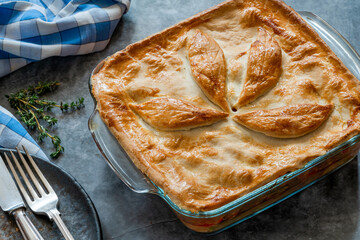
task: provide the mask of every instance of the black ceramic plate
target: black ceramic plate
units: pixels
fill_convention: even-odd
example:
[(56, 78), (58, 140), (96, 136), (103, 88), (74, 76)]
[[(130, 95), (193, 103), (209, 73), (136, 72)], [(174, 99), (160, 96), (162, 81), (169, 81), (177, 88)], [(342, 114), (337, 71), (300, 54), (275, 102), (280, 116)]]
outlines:
[[(88, 195), (76, 180), (62, 169), (52, 163), (39, 158), (33, 157), (41, 170), (57, 194), (59, 199), (59, 203), (58, 208), (62, 215), (63, 220), (76, 240), (84, 239), (85, 240), (97, 240), (101, 239), (101, 228), (96, 210)], [(35, 215), (29, 210), (26, 210), (27, 214), (41, 234), (46, 240), (59, 239), (63, 239), (62, 235), (55, 223), (51, 222), (47, 217), (43, 216)], [(14, 219), (0, 209), (0, 239), (3, 240), (23, 239), (21, 234), (18, 229)], [(0, 149), (0, 155), (3, 156), (3, 153), (11, 150)]]

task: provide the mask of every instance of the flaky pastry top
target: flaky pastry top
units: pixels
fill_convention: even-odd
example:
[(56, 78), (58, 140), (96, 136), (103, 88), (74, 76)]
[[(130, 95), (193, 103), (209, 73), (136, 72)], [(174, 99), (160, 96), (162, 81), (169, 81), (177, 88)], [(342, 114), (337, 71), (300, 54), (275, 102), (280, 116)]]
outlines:
[(312, 159), (325, 153), (340, 143), (359, 133), (360, 86), (358, 81), (320, 38), (295, 11), (279, 0), (231, 0), (212, 8), (139, 42), (135, 43), (107, 58), (102, 68), (92, 76), (92, 92), (97, 101), (97, 107), (101, 117), (139, 169), (143, 172), (156, 184), (180, 207), (194, 212), (211, 210), (224, 205), (245, 194), (290, 171), (296, 170)]

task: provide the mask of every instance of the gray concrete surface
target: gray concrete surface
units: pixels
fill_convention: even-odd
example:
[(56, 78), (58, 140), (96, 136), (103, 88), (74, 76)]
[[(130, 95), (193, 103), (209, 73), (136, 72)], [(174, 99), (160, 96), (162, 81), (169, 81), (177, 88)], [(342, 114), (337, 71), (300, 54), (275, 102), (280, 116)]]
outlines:
[[(58, 113), (59, 123), (55, 131), (62, 139), (65, 149), (65, 154), (54, 162), (69, 172), (79, 181), (89, 194), (96, 206), (102, 223), (104, 239), (204, 239), (208, 237), (191, 232), (179, 222), (168, 206), (158, 196), (134, 193), (121, 182), (107, 165), (97, 148), (88, 130), (87, 121), (93, 109), (93, 102), (88, 89), (88, 79), (91, 71), (101, 59), (131, 44), (212, 6), (218, 4), (221, 0), (133, 0), (130, 10), (120, 22), (108, 47), (102, 52), (87, 55), (61, 58), (55, 57), (31, 64), (5, 77), (0, 79), (0, 105), (10, 109), (4, 95), (16, 91), (25, 86), (34, 84), (40, 81), (58, 81), (63, 84), (56, 93), (50, 96), (52, 99), (70, 101), (82, 96), (85, 100), (86, 108), (78, 112), (64, 115)], [(249, 220), (210, 238), (217, 239), (360, 239), (359, 168), (359, 162), (356, 158), (348, 165), (302, 192)], [(356, 49), (360, 52), (360, 0), (285, 0), (296, 10), (307, 10), (319, 15), (339, 31)], [(43, 144), (43, 148), (47, 154), (51, 153), (51, 144)]]

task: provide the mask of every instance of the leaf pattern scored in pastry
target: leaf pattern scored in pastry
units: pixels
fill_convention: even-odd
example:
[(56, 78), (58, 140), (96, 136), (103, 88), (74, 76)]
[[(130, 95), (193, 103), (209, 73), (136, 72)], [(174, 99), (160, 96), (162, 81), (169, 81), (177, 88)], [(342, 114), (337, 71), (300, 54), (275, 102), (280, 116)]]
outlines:
[[(196, 82), (205, 94), (207, 98), (227, 112), (220, 111), (209, 108), (201, 108), (188, 101), (169, 97), (154, 98), (141, 104), (130, 103), (129, 107), (151, 126), (159, 130), (167, 131), (186, 130), (212, 124), (228, 117), (229, 107), (226, 97), (226, 64), (223, 51), (214, 39), (197, 29), (195, 33), (187, 42), (188, 54), (192, 73)], [(283, 138), (293, 138), (302, 136), (317, 129), (330, 115), (334, 107), (333, 105), (301, 104), (266, 110), (260, 110), (236, 115), (232, 117), (234, 121), (248, 128), (272, 137)], [(266, 30), (260, 27), (257, 39), (252, 44), (249, 51), (246, 76), (243, 88), (238, 101), (233, 107), (237, 108), (243, 106), (253, 101), (276, 85), (281, 74), (282, 53), (279, 45)]]
[(193, 77), (208, 98), (215, 104), (221, 107), (225, 111), (229, 111), (229, 107), (226, 98), (226, 64), (224, 54), (222, 50), (215, 40), (206, 34), (199, 30), (197, 30), (194, 36), (190, 38), (187, 44), (189, 59)]
[(298, 105), (293, 105), (277, 108), (266, 110), (260, 110), (242, 114), (235, 115), (233, 118), (236, 122), (246, 127), (255, 131), (264, 133), (266, 135), (279, 138), (293, 138), (302, 136), (317, 129), (329, 116), (334, 108), (332, 104), (327, 105), (307, 104), (300, 104)]
[(253, 101), (276, 85), (281, 74), (281, 70), (282, 54), (281, 49), (279, 45), (275, 39), (264, 29), (260, 27), (257, 39), (252, 44), (249, 52), (246, 77), (244, 83), (243, 88), (238, 101), (234, 107), (237, 108), (245, 105)]
[(216, 110), (205, 108), (201, 108), (196, 106), (189, 102), (183, 100), (172, 98), (162, 97), (164, 98), (155, 98), (141, 104), (129, 104), (130, 108), (143, 118), (147, 123), (157, 129), (170, 131), (175, 130), (184, 130), (193, 128), (201, 126), (209, 125), (227, 117), (229, 113), (221, 112)]

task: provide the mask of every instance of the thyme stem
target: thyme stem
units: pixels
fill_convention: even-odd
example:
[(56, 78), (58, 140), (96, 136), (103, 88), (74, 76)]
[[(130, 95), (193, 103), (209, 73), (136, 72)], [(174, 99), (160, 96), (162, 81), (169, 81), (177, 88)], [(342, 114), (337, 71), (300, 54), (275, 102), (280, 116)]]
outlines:
[(64, 148), (61, 144), (61, 139), (56, 135), (50, 134), (48, 129), (44, 127), (43, 122), (47, 123), (50, 127), (57, 123), (58, 119), (50, 115), (49, 114), (54, 107), (58, 108), (62, 111), (68, 111), (80, 109), (84, 107), (84, 98), (80, 98), (76, 101), (69, 103), (58, 103), (44, 99), (39, 99), (40, 96), (46, 93), (53, 92), (61, 84), (58, 82), (49, 82), (47, 83), (41, 82), (36, 86), (30, 86), (29, 88), (20, 90), (14, 94), (6, 95), (11, 107), (17, 110), (17, 114), (19, 115), (22, 122), (24, 122), (27, 127), (38, 132), (38, 141), (42, 141), (46, 138), (50, 138), (55, 150), (55, 151), (49, 155), (54, 158), (58, 157), (64, 150)]

